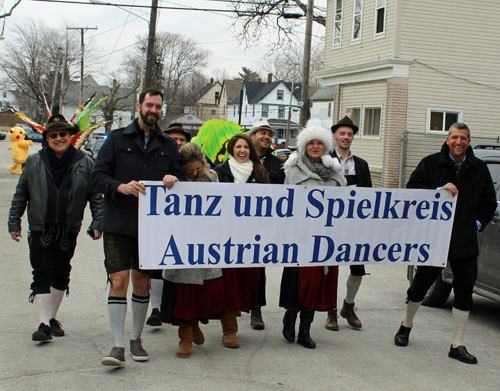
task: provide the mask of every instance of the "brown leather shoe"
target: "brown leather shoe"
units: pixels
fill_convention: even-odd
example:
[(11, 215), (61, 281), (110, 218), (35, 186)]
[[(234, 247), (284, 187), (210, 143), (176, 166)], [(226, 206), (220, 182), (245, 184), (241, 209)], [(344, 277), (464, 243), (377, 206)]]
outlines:
[(338, 323), (337, 320), (337, 310), (333, 310), (328, 312), (328, 316), (326, 322), (325, 327), (327, 330), (338, 331), (339, 329)]
[(354, 311), (354, 303), (350, 304), (346, 303), (344, 299), (343, 306), (340, 312), (340, 316), (341, 316), (346, 319), (350, 327), (357, 329), (361, 329), (362, 325), (360, 321), (356, 315)]

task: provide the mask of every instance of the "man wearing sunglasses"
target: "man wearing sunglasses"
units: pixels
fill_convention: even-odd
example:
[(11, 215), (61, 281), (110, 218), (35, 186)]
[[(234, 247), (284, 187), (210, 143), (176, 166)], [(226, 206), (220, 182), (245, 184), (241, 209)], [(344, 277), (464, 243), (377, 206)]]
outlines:
[(69, 279), (71, 268), (70, 262), (74, 253), (86, 206), (89, 201), (93, 219), (87, 232), (95, 240), (101, 237), (100, 227), (103, 207), (102, 195), (90, 186), (90, 176), (94, 162), (83, 152), (74, 148), (71, 143), (71, 136), (77, 133), (77, 127), (66, 121), (62, 115), (55, 115), (50, 118), (43, 136), (47, 145), (42, 150), (28, 157), (14, 194), (9, 214), (8, 228), (12, 239), (19, 242), (22, 237), (21, 220), (27, 206), (29, 224), (28, 239), (30, 254), (30, 260), (33, 270), (33, 281), (31, 288), (30, 302), (35, 302), (38, 312), (40, 323), (38, 330), (33, 333), (32, 340), (39, 342), (51, 341), (52, 336), (65, 336), (56, 315), (65, 292), (69, 292)]

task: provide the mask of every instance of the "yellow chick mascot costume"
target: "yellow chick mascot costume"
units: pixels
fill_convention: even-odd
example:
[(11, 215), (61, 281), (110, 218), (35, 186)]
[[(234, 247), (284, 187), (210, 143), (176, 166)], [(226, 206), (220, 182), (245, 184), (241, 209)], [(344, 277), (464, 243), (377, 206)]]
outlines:
[(24, 130), (18, 126), (11, 128), (9, 133), (9, 137), (12, 143), (11, 147), (12, 151), (12, 156), (14, 163), (7, 169), (14, 175), (17, 168), (17, 174), (21, 176), (22, 172), (23, 165), (26, 161), (28, 156), (28, 147), (33, 145), (33, 142), (30, 140), (25, 140), (26, 134)]

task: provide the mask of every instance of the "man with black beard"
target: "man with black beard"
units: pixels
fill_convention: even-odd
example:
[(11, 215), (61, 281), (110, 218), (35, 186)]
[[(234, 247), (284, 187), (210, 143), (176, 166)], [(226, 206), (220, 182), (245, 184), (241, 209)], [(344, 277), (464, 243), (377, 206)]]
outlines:
[(133, 359), (137, 361), (146, 361), (150, 358), (142, 345), (141, 336), (147, 313), (149, 302), (149, 286), (151, 271), (139, 270), (138, 247), (138, 193), (146, 194), (146, 188), (140, 181), (146, 180), (163, 181), (168, 190), (180, 179), (185, 179), (176, 142), (161, 131), (157, 124), (162, 112), (163, 96), (160, 91), (149, 89), (141, 93), (137, 107), (140, 116), (126, 127), (110, 132), (100, 151), (91, 176), (92, 185), (104, 194), (104, 214), (101, 228), (103, 232), (105, 264), (111, 286), (108, 301), (108, 310), (114, 345), (110, 354), (102, 359), (103, 365), (119, 366), (125, 363), (123, 335), (127, 308), (127, 289), (131, 277), (133, 288), (131, 304), (133, 321), (133, 327), (130, 343), (130, 349)]

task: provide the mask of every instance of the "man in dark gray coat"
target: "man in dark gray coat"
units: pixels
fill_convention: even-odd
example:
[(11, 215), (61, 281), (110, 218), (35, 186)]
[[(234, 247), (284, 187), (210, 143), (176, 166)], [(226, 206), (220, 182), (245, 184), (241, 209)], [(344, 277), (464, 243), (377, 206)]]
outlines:
[[(450, 128), (446, 142), (442, 146), (441, 152), (428, 156), (421, 161), (410, 177), (407, 188), (449, 190), (453, 196), (458, 196), (456, 206), (448, 257), (453, 274), (454, 301), (453, 306), (453, 338), (448, 356), (468, 364), (476, 364), (478, 359), (469, 353), (463, 344), (463, 338), (470, 311), (473, 307), (472, 295), (477, 273), (477, 257), (479, 253), (477, 233), (486, 227), (494, 215), (497, 205), (497, 200), (493, 183), (487, 165), (481, 160), (476, 158), (470, 145), (470, 131), (465, 123), (454, 123)], [(395, 336), (395, 345), (400, 346), (408, 346), (409, 335), (413, 325), (413, 319), (427, 292), (440, 275), (443, 268), (428, 266), (419, 266), (412, 284), (407, 292), (406, 316)]]
[(149, 285), (151, 272), (139, 269), (138, 248), (138, 193), (146, 194), (146, 189), (140, 180), (151, 180), (162, 181), (169, 190), (178, 179), (184, 180), (177, 144), (172, 138), (164, 134), (157, 125), (162, 111), (163, 101), (162, 92), (155, 90), (145, 90), (140, 96), (137, 106), (139, 117), (126, 127), (110, 132), (99, 153), (91, 176), (92, 184), (105, 195), (104, 214), (102, 226), (105, 257), (105, 265), (111, 285), (108, 301), (108, 310), (114, 343), (111, 353), (102, 360), (103, 365), (119, 366), (125, 363), (123, 336), (127, 304), (127, 291), (130, 278), (133, 286), (132, 303), (133, 328), (130, 343), (130, 351), (135, 361), (146, 361), (150, 358), (142, 345), (141, 336), (147, 313), (149, 302)]
[(102, 195), (90, 186), (90, 176), (94, 162), (83, 152), (74, 148), (71, 142), (72, 135), (78, 133), (75, 125), (66, 121), (62, 115), (55, 115), (50, 118), (43, 136), (47, 143), (46, 147), (28, 158), (14, 195), (10, 209), (8, 227), (12, 239), (18, 242), (22, 236), (21, 219), (27, 207), (29, 225), (28, 240), (30, 252), (30, 260), (33, 270), (33, 280), (30, 301), (35, 302), (40, 320), (40, 325), (32, 336), (33, 341), (43, 342), (51, 340), (53, 336), (64, 336), (64, 330), (55, 318), (65, 292), (69, 291), (70, 262), (73, 256), (87, 203), (90, 203), (93, 220), (87, 232), (95, 240), (101, 238)]

